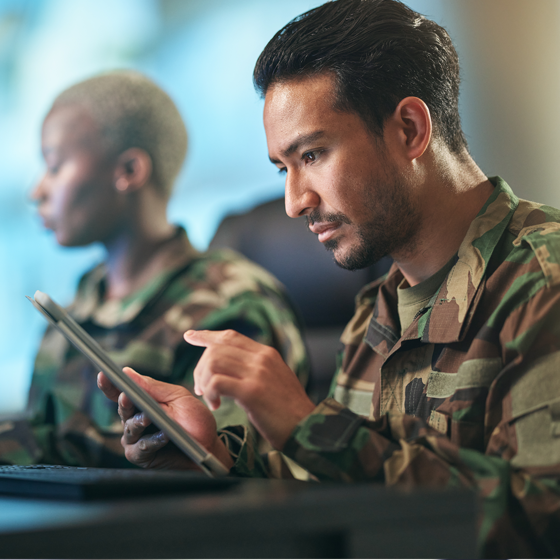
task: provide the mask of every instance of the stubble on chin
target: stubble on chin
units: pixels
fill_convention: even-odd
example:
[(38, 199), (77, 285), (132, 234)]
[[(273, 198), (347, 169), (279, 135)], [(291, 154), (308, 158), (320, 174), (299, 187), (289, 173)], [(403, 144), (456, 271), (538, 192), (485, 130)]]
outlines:
[(394, 190), (391, 196), (386, 200), (382, 212), (371, 212), (376, 216), (371, 221), (360, 226), (354, 225), (356, 241), (341, 254), (337, 256), (342, 250), (340, 237), (329, 240), (324, 243), (325, 248), (333, 253), (333, 259), (338, 266), (347, 270), (357, 270), (365, 268), (376, 263), (386, 256), (405, 253), (413, 253), (416, 245), (415, 233), (418, 229), (420, 218), (402, 185), (393, 185)]
[(346, 254), (338, 255), (336, 253), (341, 244), (339, 239), (333, 239), (324, 243), (325, 249), (331, 252), (336, 265), (346, 270), (353, 271), (365, 268), (374, 264), (380, 260), (388, 254), (384, 246), (378, 243), (373, 244), (369, 244), (359, 234), (359, 242), (357, 246), (349, 249)]

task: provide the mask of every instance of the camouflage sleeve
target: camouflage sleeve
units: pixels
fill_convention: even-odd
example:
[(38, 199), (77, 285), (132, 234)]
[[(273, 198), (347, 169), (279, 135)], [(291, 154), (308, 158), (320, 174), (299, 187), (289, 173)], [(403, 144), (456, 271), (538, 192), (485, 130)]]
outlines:
[(225, 445), (234, 460), (234, 465), (230, 471), (230, 475), (239, 477), (256, 478), (293, 479), (292, 471), (284, 455), (276, 450), (271, 450), (265, 453), (258, 453), (258, 445), (253, 433), (245, 426), (231, 426), (218, 431), (219, 437)]

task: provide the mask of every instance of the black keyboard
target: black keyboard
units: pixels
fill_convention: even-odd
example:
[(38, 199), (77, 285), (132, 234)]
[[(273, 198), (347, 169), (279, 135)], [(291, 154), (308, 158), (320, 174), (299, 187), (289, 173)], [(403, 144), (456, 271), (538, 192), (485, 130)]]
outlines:
[(59, 465), (12, 465), (10, 466), (0, 466), (0, 494), (24, 495), (34, 497), (87, 500), (92, 499), (106, 499), (167, 493), (201, 492), (226, 489), (236, 483), (238, 479), (226, 477), (222, 478), (210, 478), (201, 472), (191, 471), (172, 471), (129, 469), (117, 469), (63, 466)]

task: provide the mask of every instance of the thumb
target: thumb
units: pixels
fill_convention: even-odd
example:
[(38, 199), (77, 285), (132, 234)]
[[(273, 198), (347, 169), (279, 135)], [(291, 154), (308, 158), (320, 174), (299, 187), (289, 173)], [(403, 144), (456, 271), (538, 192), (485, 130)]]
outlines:
[(186, 394), (190, 394), (188, 390), (183, 387), (156, 380), (147, 376), (144, 376), (138, 373), (131, 368), (126, 367), (122, 370), (127, 376), (159, 402), (168, 402)]

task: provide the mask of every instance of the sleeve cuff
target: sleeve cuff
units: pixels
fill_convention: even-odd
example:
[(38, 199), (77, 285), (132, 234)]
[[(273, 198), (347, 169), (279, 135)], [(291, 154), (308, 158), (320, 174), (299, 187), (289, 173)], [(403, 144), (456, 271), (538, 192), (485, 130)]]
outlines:
[(246, 426), (239, 425), (237, 426), (231, 426), (218, 431), (218, 436), (223, 442), (234, 461), (234, 465), (230, 468), (230, 475), (242, 477), (264, 478), (268, 477), (267, 470), (261, 457), (257, 451), (257, 446), (255, 440)]

